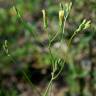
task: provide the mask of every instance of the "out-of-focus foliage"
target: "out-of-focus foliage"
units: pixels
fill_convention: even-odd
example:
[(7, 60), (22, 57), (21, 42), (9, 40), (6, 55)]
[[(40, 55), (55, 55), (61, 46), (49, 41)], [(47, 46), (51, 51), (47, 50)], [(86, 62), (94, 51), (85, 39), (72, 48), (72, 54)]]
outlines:
[[(4, 73), (15, 74), (19, 72), (24, 69), (28, 69), (30, 67), (37, 69), (45, 69), (49, 67), (50, 65), (48, 49), (48, 32), (53, 36), (57, 31), (58, 30), (59, 22), (58, 14), (59, 8), (58, 6), (59, 4), (58, 0), (17, 0), (16, 5), (24, 21), (26, 22), (30, 29), (30, 31), (26, 29), (24, 25), (18, 19), (16, 11), (14, 8), (6, 9), (0, 8), (0, 73)], [(67, 53), (67, 48), (65, 43), (61, 46), (63, 46), (62, 49), (58, 49), (58, 46), (60, 46), (60, 42), (58, 42), (58, 40), (54, 41), (52, 48), (52, 50), (56, 57), (58, 54), (60, 57), (64, 57), (63, 50), (68, 56), (68, 57), (66, 61), (65, 68), (64, 72), (62, 72), (61, 76), (63, 75), (67, 85), (68, 89), (68, 93), (71, 96), (80, 94), (80, 96), (92, 96), (91, 93), (94, 96), (96, 87), (96, 0), (72, 0), (73, 5), (72, 8), (68, 21), (66, 24), (66, 30), (64, 38), (67, 41), (73, 33), (74, 31), (82, 21), (85, 17), (87, 20), (91, 20), (92, 24), (91, 23), (91, 28), (87, 30), (84, 32), (82, 32), (75, 37), (72, 43), (71, 49)], [(48, 31), (44, 30), (43, 26), (42, 17), (42, 13), (41, 11), (44, 7), (47, 11), (48, 17)], [(7, 40), (9, 53), (11, 54), (13, 58), (10, 58), (5, 52), (3, 47), (5, 40)], [(61, 2), (69, 2), (66, 0), (61, 0)], [(11, 94), (15, 94), (17, 93), (13, 91), (13, 93)], [(1, 90), (0, 93), (1, 95)]]

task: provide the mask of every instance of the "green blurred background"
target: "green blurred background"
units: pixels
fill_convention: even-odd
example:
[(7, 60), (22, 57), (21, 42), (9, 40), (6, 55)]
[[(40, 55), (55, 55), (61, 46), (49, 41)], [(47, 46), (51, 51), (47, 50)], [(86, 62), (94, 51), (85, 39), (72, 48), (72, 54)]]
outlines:
[[(59, 2), (63, 2), (64, 5), (66, 2), (70, 2), (70, 0), (18, 0), (16, 2), (16, 6), (22, 17), (24, 21), (26, 21), (28, 28), (22, 24), (18, 18), (16, 11), (13, 7), (11, 8), (0, 8), (0, 96), (40, 96), (34, 91), (36, 86), (36, 88), (41, 92), (42, 91), (43, 92), (49, 80), (50, 80), (51, 66), (49, 59), (48, 42), (48, 32), (49, 34), (54, 35), (57, 31), (59, 27), (58, 20)], [(72, 46), (69, 52), (67, 52), (68, 56), (64, 69), (60, 76), (53, 84), (52, 96), (95, 96), (96, 94), (96, 26), (96, 0), (71, 0), (72, 4), (72, 9), (69, 17), (66, 24), (65, 35), (64, 39), (67, 41), (72, 35), (72, 33), (79, 25), (82, 21), (84, 19), (91, 20), (92, 23), (90, 28), (89, 29), (82, 32), (75, 37), (72, 43)], [(57, 55), (63, 57), (67, 49), (66, 43), (63, 44), (63, 49), (57, 49), (60, 44), (60, 43), (57, 39), (53, 44), (52, 46), (52, 50), (54, 55), (57, 56)], [(48, 19), (48, 28), (47, 32), (43, 27), (42, 14), (41, 10), (43, 9), (47, 9)], [(30, 88), (30, 84), (22, 72), (23, 69), (26, 73), (28, 77), (32, 82), (34, 87)], [(7, 40), (7, 48), (12, 57), (12, 58), (6, 54), (5, 50), (4, 49), (5, 40)]]

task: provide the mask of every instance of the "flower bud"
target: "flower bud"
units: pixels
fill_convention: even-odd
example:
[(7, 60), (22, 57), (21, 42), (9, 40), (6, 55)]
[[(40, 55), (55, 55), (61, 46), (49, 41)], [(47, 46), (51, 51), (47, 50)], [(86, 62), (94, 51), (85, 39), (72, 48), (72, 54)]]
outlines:
[(62, 26), (64, 18), (64, 10), (60, 10), (59, 13), (59, 25)]
[(44, 28), (47, 28), (47, 19), (46, 12), (43, 8), (42, 12), (43, 16), (43, 20)]

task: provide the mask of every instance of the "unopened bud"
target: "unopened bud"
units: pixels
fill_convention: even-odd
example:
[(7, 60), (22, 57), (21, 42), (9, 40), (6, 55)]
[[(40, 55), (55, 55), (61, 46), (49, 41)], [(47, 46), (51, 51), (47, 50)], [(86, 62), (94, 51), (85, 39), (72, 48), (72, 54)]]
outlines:
[(59, 25), (62, 26), (64, 18), (64, 10), (60, 10), (59, 13)]
[(44, 28), (47, 28), (47, 19), (46, 12), (43, 8), (42, 12), (43, 16), (43, 20)]

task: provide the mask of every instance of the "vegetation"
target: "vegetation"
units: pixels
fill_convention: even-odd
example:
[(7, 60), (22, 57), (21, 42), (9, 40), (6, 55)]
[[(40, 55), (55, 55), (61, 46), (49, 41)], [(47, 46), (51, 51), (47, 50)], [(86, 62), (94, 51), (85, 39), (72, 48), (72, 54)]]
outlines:
[[(12, 8), (6, 9), (0, 8), (0, 19), (1, 17), (0, 24), (0, 96), (29, 96), (27, 95), (34, 96), (95, 96), (96, 94), (96, 42), (95, 38), (96, 34), (95, 21), (95, 12), (96, 0), (89, 0), (89, 2), (85, 0), (77, 1), (79, 0), (72, 0), (72, 3), (61, 0), (62, 1), (40, 0), (28, 0), (30, 1), (17, 0), (16, 4)], [(60, 4), (60, 7), (57, 6)], [(86, 9), (85, 7), (86, 4)]]

